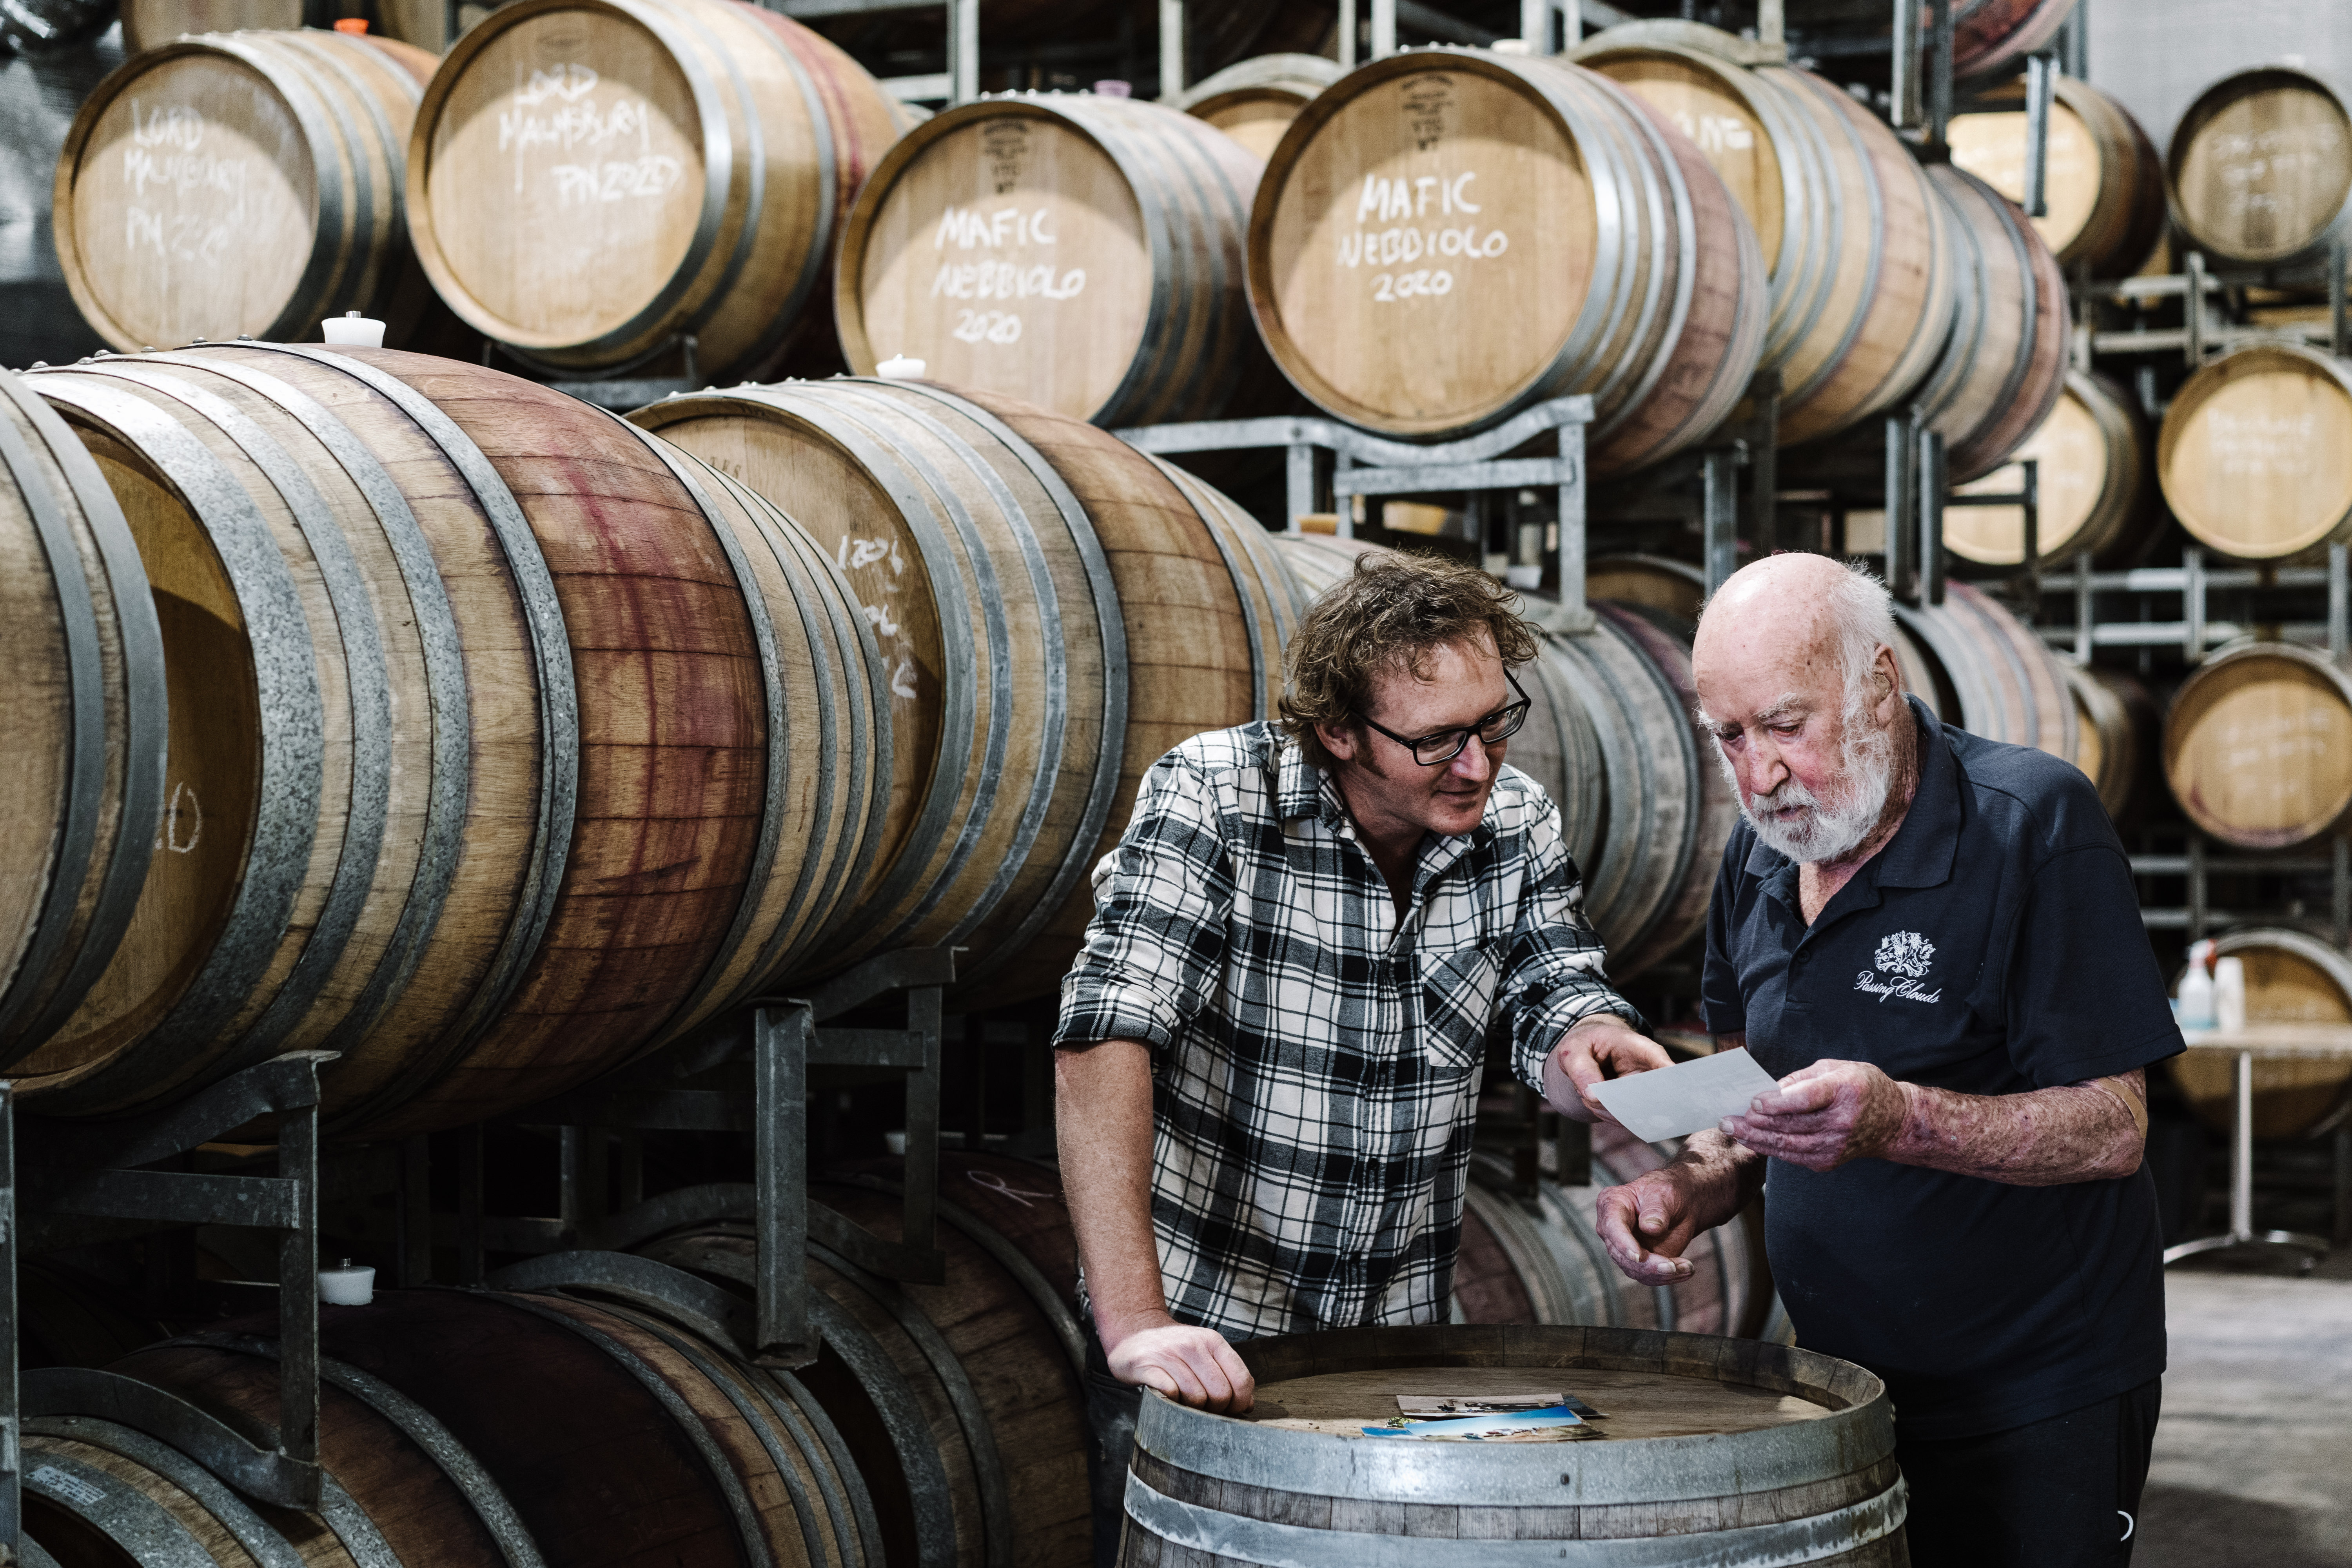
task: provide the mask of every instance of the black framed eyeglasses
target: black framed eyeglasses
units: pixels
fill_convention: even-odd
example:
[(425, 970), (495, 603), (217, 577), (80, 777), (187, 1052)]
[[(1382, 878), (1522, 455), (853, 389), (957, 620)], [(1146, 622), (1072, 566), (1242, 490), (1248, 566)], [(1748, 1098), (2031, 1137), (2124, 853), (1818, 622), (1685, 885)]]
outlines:
[(1513, 675), (1507, 669), (1505, 678), (1519, 700), (1468, 726), (1443, 731), (1415, 740), (1401, 735), (1359, 713), (1359, 717), (1364, 724), (1408, 750), (1421, 766), (1436, 766), (1450, 762), (1465, 749), (1471, 735), (1475, 733), (1485, 745), (1495, 745), (1506, 740), (1522, 727), (1532, 702)]

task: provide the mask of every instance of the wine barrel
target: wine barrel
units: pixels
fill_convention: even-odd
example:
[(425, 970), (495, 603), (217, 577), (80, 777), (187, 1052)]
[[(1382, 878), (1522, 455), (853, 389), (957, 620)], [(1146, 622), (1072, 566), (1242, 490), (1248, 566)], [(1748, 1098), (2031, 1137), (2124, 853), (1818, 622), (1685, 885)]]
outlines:
[(1950, 331), (1958, 278), (1946, 233), (1951, 218), (1917, 164), (1885, 123), (1827, 80), (1804, 70), (1738, 64), (1741, 41), (1711, 28), (1678, 26), (1668, 41), (1632, 29), (1604, 33), (1584, 43), (1571, 57), (1618, 82), (1681, 129), (1723, 180), (1753, 224), (1770, 280), (1770, 326), (1759, 368), (1781, 373), (1779, 441), (1792, 446), (1826, 437), (1887, 408), (1916, 386), (1941, 353)]
[(155, 48), (184, 36), (257, 30), (288, 31), (306, 27), (331, 28), (338, 16), (336, 6), (322, 0), (121, 0), (120, 8), (125, 48), (135, 54)]
[(1109, 426), (1214, 417), (1241, 399), (1254, 413), (1276, 384), (1250, 322), (1243, 274), (1243, 240), (1260, 163), (1212, 126), (1161, 105), (1082, 93), (1003, 96), (943, 111), (904, 137), (879, 163), (850, 215), (841, 249), (835, 309), (845, 358), (860, 375), (901, 353), (923, 361), (929, 375), (947, 384), (1010, 395), (1071, 417)]
[(2093, 781), (2110, 816), (2120, 823), (2129, 819), (2144, 774), (2149, 773), (2156, 755), (2159, 721), (2151, 698), (2137, 680), (2116, 672), (2063, 662), (2061, 666), (2074, 699), (2077, 726), (2076, 764)]
[(2297, 345), (2259, 343), (2244, 345), (2199, 370), (2175, 393), (2158, 437), (2157, 467), (2164, 498), (2184, 528), (2201, 543), (2227, 556), (2252, 561), (2284, 560), (2352, 535), (2352, 373), (2326, 355)]
[(1495, 1154), (1474, 1154), (1465, 1198), (1462, 1250), (1454, 1276), (1454, 1321), (1482, 1324), (1580, 1324), (1646, 1328), (1752, 1338), (1764, 1321), (1772, 1291), (1760, 1275), (1761, 1255), (1744, 1223), (1737, 1221), (1700, 1233), (1682, 1254), (1695, 1266), (1692, 1275), (1665, 1287), (1637, 1286), (1612, 1263), (1596, 1232), (1594, 1204), (1600, 1191), (1663, 1167), (1680, 1152), (1678, 1143), (1645, 1144), (1612, 1123), (1591, 1127), (1592, 1182), (1576, 1186), (1559, 1186), (1553, 1161), (1544, 1158), (1534, 1198), (1518, 1195), (1510, 1165)]
[(79, 440), (22, 380), (0, 371), (0, 621), (12, 649), (0, 720), (16, 753), (0, 803), (0, 1067), (19, 1060), (71, 1014), (131, 927), (134, 905), (160, 837), (175, 844), (176, 819), (165, 821), (166, 689), (164, 647), (148, 580), (121, 509)]
[(1228, 134), (1261, 163), (1268, 158), (1304, 105), (1344, 73), (1335, 61), (1318, 55), (1274, 54), (1247, 58), (1213, 74), (1186, 90), (1176, 106)]
[(1075, 955), (1093, 905), (1086, 873), (1122, 831), (1143, 771), (1190, 734), (1269, 716), (1281, 688), (1281, 635), (1295, 613), (1294, 590), (1259, 527), (1207, 487), (1087, 424), (987, 393), (911, 382), (841, 380), (749, 387), (667, 399), (631, 416), (805, 520), (819, 545), (845, 566), (887, 663), (894, 745), (885, 841), (823, 962), (835, 967), (885, 946), (961, 944), (967, 995), (1008, 1000), (1052, 990)]
[(2019, 209), (1978, 178), (1947, 163), (1930, 168), (1929, 176), (1953, 212), (1946, 232), (1959, 261), (1952, 334), (1943, 356), (1912, 399), (1927, 427), (1944, 435), (1947, 469), (1955, 483), (1976, 479), (1998, 467), (2041, 426), (2063, 392), (2072, 317), (2064, 278), (2049, 250)]
[(2034, 633), (1988, 595), (1965, 583), (1950, 582), (1942, 605), (1895, 605), (1898, 628), (1911, 642), (1917, 663), (1906, 662), (1906, 683), (1944, 720), (1985, 739), (2033, 747), (2072, 762), (2076, 751), (2075, 710), (2061, 663)]
[(340, 1050), (325, 1079), (331, 1125), (345, 1132), (457, 1125), (552, 1094), (714, 1013), (812, 943), (876, 852), (889, 759), (880, 656), (837, 568), (775, 509), (666, 444), (562, 394), (476, 366), (403, 353), (236, 343), (38, 373), (26, 380), (72, 424), (126, 507), (153, 583), (171, 696), (171, 815), (120, 951), (76, 1012), (14, 1070), (20, 1092), (51, 1114), (97, 1114), (152, 1104), (288, 1048)]
[[(2161, 236), (2167, 216), (2163, 166), (2145, 131), (2116, 99), (2088, 83), (2063, 75), (2056, 79), (2049, 120), (2043, 190), (2046, 215), (2030, 220), (2063, 268), (2086, 267), (2094, 279), (2126, 277), (2147, 258)], [(1949, 122), (1948, 138), (1952, 163), (1986, 182), (2011, 202), (2022, 202), (2028, 151), (2026, 110), (2021, 104), (1958, 114)], [(2021, 89), (2000, 97), (2003, 103), (2021, 96)]]
[[(1585, 911), (1610, 953), (1610, 973), (1622, 982), (1676, 951), (1701, 929), (1721, 853), (1738, 816), (1738, 803), (1712, 760), (1702, 755), (1689, 715), (1696, 700), (1689, 668), (1690, 624), (1644, 605), (1595, 604), (1600, 622), (1589, 636), (1545, 636), (1536, 659), (1517, 672), (1532, 703), (1528, 721), (1509, 743), (1506, 760), (1539, 784), (1560, 810), (1565, 847), (1583, 875)], [(1379, 547), (1354, 539), (1286, 534), (1276, 537), (1303, 587), (1318, 595), (1343, 577), (1358, 553)]]
[(2352, 118), (2339, 91), (2323, 77), (2279, 64), (2238, 71), (2208, 87), (2183, 114), (2169, 141), (2166, 170), (2172, 216), (2190, 246), (2217, 260), (2282, 270), (2323, 264), (2331, 245), (2352, 231)]
[(2231, 648), (2198, 668), (2179, 687), (2165, 717), (2162, 747), (2165, 776), (2180, 808), (2200, 829), (2227, 843), (2249, 848), (2284, 848), (2318, 837), (2340, 825), (2352, 806), (2352, 772), (2343, 760), (2352, 753), (2352, 679), (2322, 654), (2295, 645), (2260, 643)]
[(435, 1568), (509, 1568), (530, 1562), (606, 1568), (767, 1563), (778, 1568), (856, 1568), (876, 1537), (871, 1500), (824, 1409), (790, 1373), (757, 1369), (712, 1340), (639, 1307), (521, 1291), (381, 1291), (368, 1308), (322, 1307), (319, 1437), (327, 1502), (316, 1514), (253, 1505), (237, 1496), (228, 1467), (247, 1433), (276, 1431), (280, 1353), (274, 1318), (245, 1321), (139, 1352), (103, 1372), (35, 1373), (27, 1383), (26, 1532), (60, 1562), (163, 1564), (428, 1564)]
[[(2137, 398), (2101, 374), (2068, 370), (2063, 393), (2041, 425), (2000, 469), (1957, 487), (1960, 493), (2016, 494), (2023, 488), (2022, 461), (2038, 463), (2038, 552), (2042, 571), (2070, 567), (2076, 553), (2089, 551), (2103, 566), (2127, 563), (2146, 551), (2158, 521), (2148, 479), (2150, 444)], [(2024, 517), (2017, 506), (1955, 506), (1944, 510), (1945, 547), (1962, 559), (1988, 565), (2016, 566), (2022, 563)]]
[[(1089, 1331), (1076, 1313), (1075, 1245), (1057, 1176), (1045, 1168), (1006, 1157), (947, 1151), (940, 1155), (938, 1243), (947, 1258), (940, 1284), (891, 1283), (818, 1242), (810, 1247), (811, 1315), (824, 1337), (820, 1360), (799, 1375), (840, 1433), (877, 1505), (880, 1547), (867, 1561), (898, 1568), (972, 1568), (1016, 1561), (1044, 1568), (1083, 1568), (1093, 1553), (1084, 1373)], [(693, 1228), (642, 1245), (639, 1252), (749, 1295), (757, 1248), (749, 1225), (724, 1223)], [(811, 1198), (890, 1240), (898, 1237), (899, 1163), (877, 1162), (812, 1181)]]
[[(1257, 1405), (1246, 1417), (1223, 1416), (1146, 1395), (1129, 1479), (1121, 1568), (1195, 1564), (1358, 1565), (1380, 1536), (1474, 1538), (1502, 1552), (1558, 1560), (1654, 1564), (1811, 1563), (1902, 1568), (1906, 1489), (1894, 1458), (1894, 1415), (1882, 1382), (1858, 1365), (1760, 1341), (1615, 1328), (1432, 1327), (1355, 1330), (1254, 1341), (1235, 1347), (1257, 1380)], [(1518, 1394), (1534, 1391), (1572, 1394), (1597, 1408), (1606, 1442), (1437, 1444), (1372, 1437), (1366, 1429), (1397, 1422), (1397, 1397)]]
[(61, 268), (81, 313), (106, 342), (122, 351), (248, 335), (289, 339), (317, 332), (320, 318), (353, 309), (386, 321), (386, 342), (397, 346), (432, 322), (435, 303), (406, 245), (401, 188), (410, 121), (433, 64), (429, 55), (387, 39), (310, 30), (191, 37), (131, 58), (90, 93), (68, 133), (57, 170), (53, 220)]
[(1705, 575), (1696, 565), (1664, 557), (1633, 553), (1597, 557), (1587, 563), (1586, 591), (1588, 598), (1655, 609), (1695, 625), (1706, 601)]
[(1270, 160), (1250, 222), (1250, 300), (1270, 352), (1295, 386), (1331, 415), (1386, 434), (1432, 441), (1487, 427), (1543, 399), (1583, 392), (1596, 400), (1586, 453), (1594, 473), (1620, 473), (1667, 457), (1708, 435), (1743, 397), (1766, 339), (1769, 286), (1753, 227), (1698, 150), (1661, 115), (1604, 77), (1559, 60), (1445, 48), (1400, 54), (1359, 68), (1307, 104)]
[(837, 47), (778, 13), (731, 0), (577, 0), (577, 4), (500, 6), (451, 49), (417, 110), (408, 163), (406, 210), (418, 257), (444, 300), (470, 324), (529, 362), (568, 374), (614, 373), (657, 361), (676, 367), (677, 339), (691, 336), (699, 374), (764, 374), (796, 349), (794, 334), (814, 331), (819, 341), (797, 352), (830, 351), (830, 333), (815, 310), (845, 211), (868, 170), (906, 121), (877, 82)]
[[(2341, 950), (2307, 933), (2289, 929), (2252, 928), (2230, 931), (2215, 939), (2216, 955), (2240, 957), (2245, 967), (2248, 1019), (2251, 1024), (2352, 1025), (2352, 960)], [(2352, 1116), (2352, 1064), (2339, 1059), (2257, 1059), (2252, 1064), (2253, 1135), (2260, 1140), (2285, 1140), (2322, 1135)], [(2227, 1055), (2189, 1052), (2168, 1059), (2167, 1068), (2194, 1112), (2210, 1126), (2223, 1132), (2232, 1128), (2235, 1060)]]

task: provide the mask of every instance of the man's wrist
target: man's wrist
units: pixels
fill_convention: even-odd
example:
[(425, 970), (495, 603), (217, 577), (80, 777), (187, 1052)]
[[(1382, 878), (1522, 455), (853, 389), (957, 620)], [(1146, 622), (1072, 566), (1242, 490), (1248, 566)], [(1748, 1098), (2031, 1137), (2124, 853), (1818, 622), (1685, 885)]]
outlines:
[(1095, 1314), (1096, 1332), (1107, 1350), (1138, 1333), (1155, 1329), (1175, 1326), (1175, 1321), (1165, 1308), (1134, 1310), (1116, 1312), (1104, 1310), (1098, 1303)]

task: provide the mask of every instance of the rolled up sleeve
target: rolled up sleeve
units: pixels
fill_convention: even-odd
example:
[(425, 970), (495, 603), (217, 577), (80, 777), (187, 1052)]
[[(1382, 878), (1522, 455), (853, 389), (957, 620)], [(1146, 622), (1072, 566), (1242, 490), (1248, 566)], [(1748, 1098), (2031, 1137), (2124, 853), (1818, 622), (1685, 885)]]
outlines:
[(1230, 858), (1221, 835), (1213, 785), (1201, 771), (1173, 753), (1159, 762), (1143, 779), (1132, 818), (1118, 847), (1097, 864), (1092, 881), (1096, 907), (1079, 955), (1064, 981), (1055, 1047), (1080, 1049), (1108, 1039), (1134, 1039), (1164, 1052), (1220, 984), (1234, 890)]
[(1583, 911), (1580, 875), (1565, 850), (1556, 813), (1542, 813), (1528, 826), (1529, 864), (1517, 918), (1507, 954), (1501, 997), (1509, 1021), (1515, 1070), (1522, 1081), (1542, 1093), (1544, 1060), (1567, 1031), (1590, 1017), (1613, 1013), (1637, 1030), (1645, 1026), (1641, 1013), (1612, 988), (1604, 973), (1605, 949)]

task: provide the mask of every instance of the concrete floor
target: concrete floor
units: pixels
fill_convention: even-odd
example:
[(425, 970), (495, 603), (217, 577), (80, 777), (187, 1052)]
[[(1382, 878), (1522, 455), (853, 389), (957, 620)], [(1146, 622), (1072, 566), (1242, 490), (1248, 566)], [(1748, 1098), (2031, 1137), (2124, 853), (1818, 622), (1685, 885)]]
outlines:
[(2141, 1512), (2134, 1568), (2352, 1568), (2352, 1249), (2340, 1249), (2308, 1277), (2254, 1255), (2231, 1255), (2184, 1264), (2168, 1273), (2169, 1363), (2152, 1469)]

